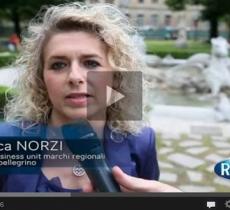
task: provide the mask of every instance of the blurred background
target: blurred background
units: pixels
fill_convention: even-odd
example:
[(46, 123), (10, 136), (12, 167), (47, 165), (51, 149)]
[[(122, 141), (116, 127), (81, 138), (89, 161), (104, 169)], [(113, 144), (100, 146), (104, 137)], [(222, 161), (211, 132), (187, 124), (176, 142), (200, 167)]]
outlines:
[[(230, 5), (229, 0), (98, 0), (84, 0), (88, 3), (109, 3), (117, 6), (137, 29), (140, 35), (134, 37), (136, 43), (144, 54), (148, 68), (143, 70), (145, 79), (148, 86), (148, 106), (144, 107), (149, 113), (149, 120), (157, 135), (158, 156), (161, 172), (160, 181), (174, 185), (187, 192), (230, 192), (230, 181), (219, 177), (214, 172), (214, 167), (217, 162), (229, 158), (230, 154), (230, 87), (230, 60), (229, 56), (230, 24)], [(52, 5), (72, 1), (54, 0), (1, 0), (0, 15), (0, 119), (3, 120), (3, 110), (6, 100), (6, 90), (12, 86), (22, 67), (17, 68), (10, 66), (20, 52), (20, 41), (25, 31), (29, 21), (39, 10), (42, 5)], [(13, 94), (13, 90), (7, 94)]]

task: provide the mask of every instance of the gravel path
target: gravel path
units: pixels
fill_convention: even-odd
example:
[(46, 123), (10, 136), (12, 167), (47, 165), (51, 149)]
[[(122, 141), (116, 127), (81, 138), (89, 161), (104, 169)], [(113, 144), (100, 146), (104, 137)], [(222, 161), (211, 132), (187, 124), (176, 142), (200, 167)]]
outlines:
[(158, 117), (157, 119), (153, 118), (151, 123), (157, 134), (156, 140), (158, 149), (158, 156), (161, 173), (160, 180), (164, 182), (180, 188), (182, 191), (189, 192), (230, 192), (230, 184), (229, 180), (217, 176), (214, 172), (214, 167), (217, 162), (230, 158), (230, 134), (229, 136), (230, 127), (230, 123), (210, 123), (198, 121), (193, 121), (162, 118)]

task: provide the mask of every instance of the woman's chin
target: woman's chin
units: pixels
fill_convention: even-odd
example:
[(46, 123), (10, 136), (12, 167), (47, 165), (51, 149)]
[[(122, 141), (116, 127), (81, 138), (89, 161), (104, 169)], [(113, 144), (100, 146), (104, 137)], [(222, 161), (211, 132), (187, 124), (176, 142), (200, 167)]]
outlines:
[(68, 110), (69, 111), (65, 113), (65, 115), (66, 117), (68, 122), (76, 121), (81, 119), (82, 121), (82, 119), (87, 120), (105, 120), (105, 111), (97, 110), (99, 109), (89, 110), (83, 109), (81, 110), (73, 110), (75, 111), (71, 110), (72, 111)]
[(70, 121), (76, 121), (81, 119), (82, 120), (87, 120), (87, 114), (83, 113), (85, 114), (77, 114), (70, 116)]

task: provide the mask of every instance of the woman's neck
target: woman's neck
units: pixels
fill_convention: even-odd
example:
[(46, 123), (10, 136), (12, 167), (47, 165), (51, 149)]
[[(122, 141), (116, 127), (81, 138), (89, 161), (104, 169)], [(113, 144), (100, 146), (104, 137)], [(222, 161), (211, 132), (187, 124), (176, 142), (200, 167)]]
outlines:
[[(94, 130), (97, 134), (98, 138), (102, 139), (103, 138), (104, 128), (106, 121), (104, 120), (92, 120), (88, 121)], [(48, 124), (53, 125), (51, 126), (59, 127), (65, 124), (77, 122), (77, 120), (61, 120), (58, 118), (54, 116), (56, 115), (51, 115), (51, 117)]]
[(89, 122), (93, 128), (95, 132), (96, 132), (99, 139), (103, 139), (104, 130), (105, 122), (106, 121), (102, 121), (103, 120), (99, 121), (89, 121)]

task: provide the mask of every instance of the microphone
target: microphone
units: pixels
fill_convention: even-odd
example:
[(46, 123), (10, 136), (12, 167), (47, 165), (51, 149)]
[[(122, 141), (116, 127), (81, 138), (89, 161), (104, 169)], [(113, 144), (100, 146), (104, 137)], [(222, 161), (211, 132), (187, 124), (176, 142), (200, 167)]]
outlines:
[(115, 180), (112, 174), (111, 170), (106, 163), (105, 156), (102, 144), (97, 135), (87, 120), (80, 120), (72, 124), (67, 124), (61, 127), (62, 133), (65, 140), (71, 152), (75, 155), (79, 155), (81, 164), (85, 170), (89, 178), (93, 184), (99, 192), (121, 192), (120, 188), (118, 184)]

